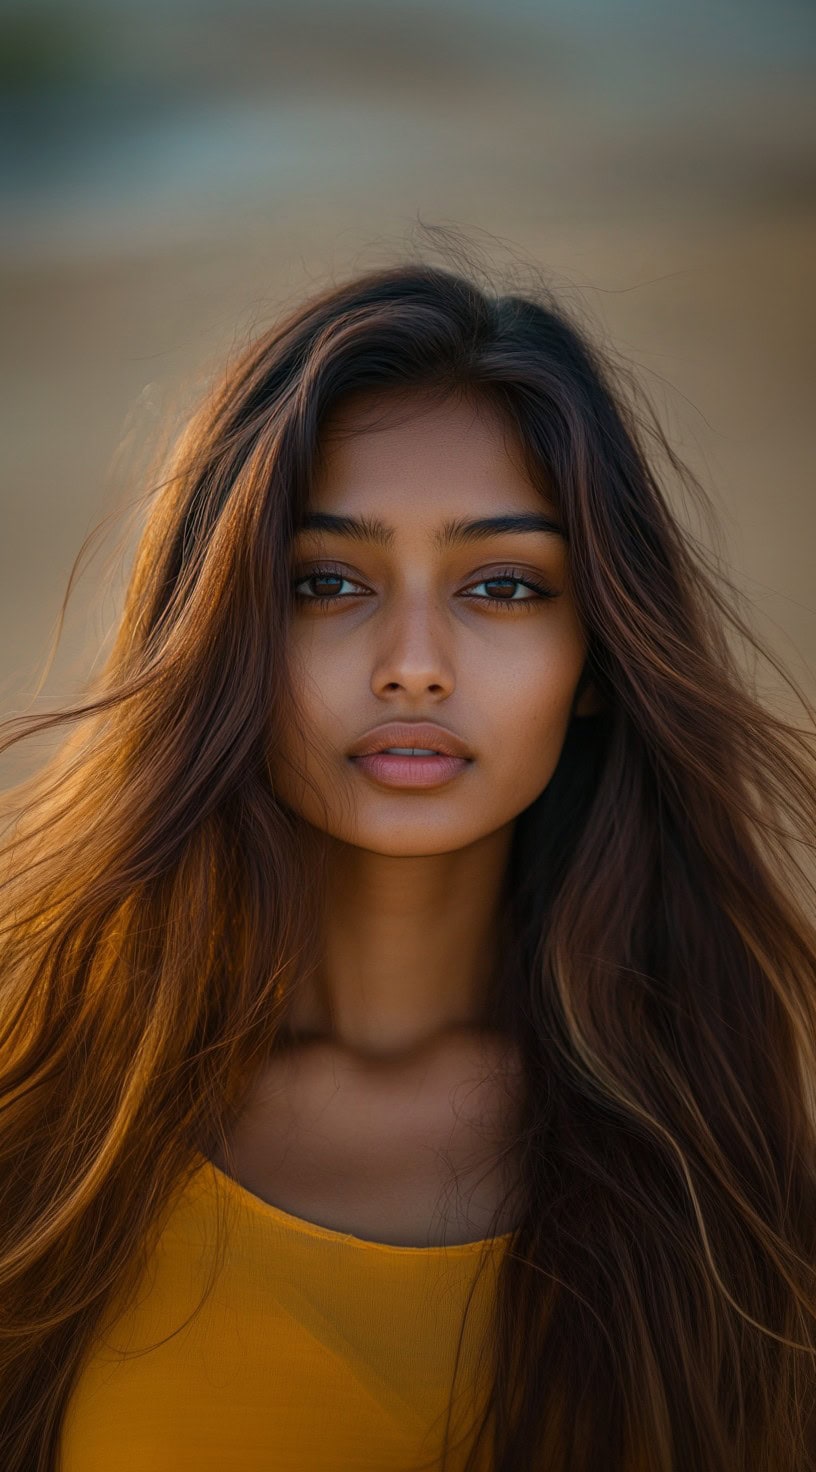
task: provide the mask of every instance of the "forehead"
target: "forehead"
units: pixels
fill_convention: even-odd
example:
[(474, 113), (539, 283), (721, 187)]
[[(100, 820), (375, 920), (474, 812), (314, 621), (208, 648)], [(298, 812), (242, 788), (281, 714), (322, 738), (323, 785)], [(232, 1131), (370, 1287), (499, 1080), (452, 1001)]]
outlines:
[(553, 503), (531, 479), (524, 462), (523, 451), (507, 418), (486, 397), (462, 396), (438, 398), (428, 392), (359, 394), (330, 413), (322, 430), (318, 466), (309, 497), (310, 510), (377, 511), (393, 523), (404, 517), (438, 519), (442, 510), (469, 515), (515, 509), (538, 511)]

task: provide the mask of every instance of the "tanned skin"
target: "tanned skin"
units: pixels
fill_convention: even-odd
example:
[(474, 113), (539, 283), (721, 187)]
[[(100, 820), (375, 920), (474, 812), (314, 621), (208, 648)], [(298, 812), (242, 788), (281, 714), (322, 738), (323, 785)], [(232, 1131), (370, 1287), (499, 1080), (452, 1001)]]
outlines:
[[(298, 531), (291, 575), (298, 594), (290, 637), (301, 711), (275, 761), (274, 777), (286, 801), (324, 835), (329, 863), (320, 970), (298, 989), (287, 1024), (287, 1047), (261, 1074), (232, 1139), (241, 1185), (292, 1214), (372, 1240), (410, 1246), (478, 1240), (513, 1173), (501, 1150), (515, 1119), (518, 1061), (507, 1037), (484, 1026), (485, 1004), (496, 955), (499, 895), (516, 818), (547, 785), (556, 767), (570, 719), (599, 708), (591, 685), (575, 700), (587, 650), (571, 589), (567, 542), (557, 531), (517, 530), (439, 544), (433, 539), (448, 523), (527, 513), (558, 519), (555, 508), (528, 478), (511, 431), (486, 399), (361, 394), (336, 411), (324, 434), (320, 472), (310, 494), (309, 511), (383, 522), (388, 545), (323, 529)], [(360, 771), (347, 752), (362, 735), (388, 720), (436, 722), (461, 738), (473, 754), (464, 771), (432, 789), (387, 788)], [(540, 597), (526, 578), (557, 595)], [(510, 1209), (498, 1230), (514, 1226)]]

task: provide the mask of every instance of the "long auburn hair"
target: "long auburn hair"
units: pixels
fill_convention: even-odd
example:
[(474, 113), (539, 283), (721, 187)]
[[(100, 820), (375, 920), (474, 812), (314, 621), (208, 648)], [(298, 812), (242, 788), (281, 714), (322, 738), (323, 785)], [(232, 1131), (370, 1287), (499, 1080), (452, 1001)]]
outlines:
[[(204, 396), (153, 487), (120, 622), (106, 662), (73, 704), (4, 722), (0, 751), (34, 734), (66, 727), (45, 766), (6, 794), (0, 894), (0, 1434), (5, 1472), (53, 1472), (66, 1402), (108, 1306), (139, 1278), (174, 1192), (225, 1137), (285, 1021), (288, 997), (315, 961), (319, 856), (302, 821), (276, 795), (269, 764), (294, 693), (286, 660), (293, 532), (306, 505), (326, 414), (354, 390), (427, 389), (483, 395), (500, 408), (567, 531), (574, 591), (602, 711), (571, 723), (553, 780), (516, 822), (503, 910), (506, 932), (496, 1014), (518, 1043), (524, 1072), (517, 1227), (500, 1269), (490, 1345), (491, 1387), (467, 1469), (488, 1443), (494, 1472), (620, 1472), (638, 1466), (657, 1472), (785, 1472), (812, 1466), (816, 1408), (816, 947), (809, 866), (816, 810), (812, 707), (786, 668), (760, 643), (717, 556), (684, 527), (664, 483), (675, 472), (711, 518), (705, 491), (674, 455), (643, 393), (538, 279), (527, 290), (499, 290), (467, 268), (408, 259), (320, 291), (241, 348)], [(800, 727), (763, 703), (741, 655), (767, 658), (800, 700), (808, 720)]]

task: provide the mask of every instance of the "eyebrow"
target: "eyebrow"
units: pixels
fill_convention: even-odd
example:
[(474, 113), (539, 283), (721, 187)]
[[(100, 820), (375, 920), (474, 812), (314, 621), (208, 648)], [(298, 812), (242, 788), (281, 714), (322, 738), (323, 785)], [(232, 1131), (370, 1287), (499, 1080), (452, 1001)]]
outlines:
[[(460, 519), (447, 520), (434, 534), (431, 540), (435, 550), (443, 551), (458, 544), (485, 540), (496, 535), (526, 533), (543, 533), (556, 536), (566, 541), (567, 535), (563, 527), (553, 518), (537, 513), (514, 513), (470, 520)], [(296, 532), (323, 531), (361, 541), (369, 542), (386, 549), (392, 546), (395, 539), (395, 530), (377, 518), (348, 516), (322, 512), (308, 512), (303, 515)]]

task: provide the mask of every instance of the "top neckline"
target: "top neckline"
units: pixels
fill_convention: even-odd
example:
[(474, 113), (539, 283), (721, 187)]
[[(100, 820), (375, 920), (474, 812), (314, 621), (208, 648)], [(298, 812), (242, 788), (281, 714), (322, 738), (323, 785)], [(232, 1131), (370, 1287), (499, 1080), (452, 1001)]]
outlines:
[(201, 1162), (200, 1170), (204, 1172), (208, 1166), (214, 1180), (223, 1182), (228, 1191), (246, 1208), (303, 1236), (309, 1236), (339, 1245), (343, 1245), (385, 1253), (416, 1255), (427, 1257), (436, 1255), (469, 1254), (476, 1250), (498, 1247), (508, 1242), (513, 1235), (512, 1231), (495, 1236), (468, 1242), (422, 1246), (385, 1243), (333, 1229), (294, 1215), (268, 1202), (249, 1190), (215, 1164), (209, 1157), (197, 1151), (196, 1156)]

